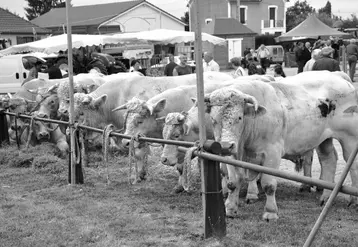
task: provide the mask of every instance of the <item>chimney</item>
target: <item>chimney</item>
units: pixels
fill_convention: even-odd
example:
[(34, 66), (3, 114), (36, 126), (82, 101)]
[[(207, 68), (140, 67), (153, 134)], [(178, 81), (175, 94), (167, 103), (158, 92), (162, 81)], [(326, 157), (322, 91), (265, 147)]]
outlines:
[(240, 0), (228, 0), (229, 4), (230, 4), (231, 18), (233, 18), (239, 20), (240, 18)]

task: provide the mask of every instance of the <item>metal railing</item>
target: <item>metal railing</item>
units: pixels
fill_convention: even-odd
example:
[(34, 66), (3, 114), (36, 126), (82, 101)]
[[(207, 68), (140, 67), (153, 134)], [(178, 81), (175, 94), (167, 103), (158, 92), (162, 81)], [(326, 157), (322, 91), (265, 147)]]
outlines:
[[(205, 236), (209, 237), (213, 236), (222, 237), (226, 235), (225, 213), (224, 209), (222, 193), (216, 193), (221, 191), (220, 175), (219, 162), (228, 164), (234, 166), (253, 170), (257, 172), (273, 175), (274, 176), (325, 188), (333, 191), (319, 217), (309, 236), (306, 241), (304, 246), (307, 247), (311, 245), (315, 237), (335, 198), (339, 192), (354, 196), (358, 196), (358, 189), (353, 187), (343, 186), (343, 183), (353, 163), (358, 152), (358, 143), (349, 158), (346, 166), (337, 184), (321, 180), (290, 173), (242, 161), (220, 156), (221, 155), (229, 155), (231, 152), (228, 147), (227, 143), (219, 143), (208, 139), (201, 150), (205, 151), (194, 151), (192, 155), (202, 158), (208, 168), (206, 189), (207, 187), (207, 197), (206, 208), (207, 212), (206, 217), (208, 221), (205, 222)], [(69, 126), (69, 122), (51, 119), (35, 117), (24, 114), (17, 114), (0, 109), (0, 130), (2, 133), (7, 131), (7, 127), (6, 114), (14, 117), (23, 118)], [(184, 152), (189, 151), (188, 147), (192, 147), (196, 144), (193, 142), (189, 142), (151, 138), (145, 137), (139, 137), (138, 141), (150, 142), (154, 143), (174, 145), (178, 146), (179, 151)], [(104, 130), (79, 124), (75, 127), (99, 133), (104, 133)], [(134, 137), (115, 132), (111, 132), (109, 136), (119, 137), (125, 139), (130, 139)], [(0, 144), (4, 141), (4, 137), (0, 134)], [(214, 221), (219, 223), (214, 226), (208, 223)]]
[(265, 28), (283, 28), (284, 26), (284, 21), (282, 20), (274, 20), (270, 19), (272, 20), (262, 20), (262, 27)]

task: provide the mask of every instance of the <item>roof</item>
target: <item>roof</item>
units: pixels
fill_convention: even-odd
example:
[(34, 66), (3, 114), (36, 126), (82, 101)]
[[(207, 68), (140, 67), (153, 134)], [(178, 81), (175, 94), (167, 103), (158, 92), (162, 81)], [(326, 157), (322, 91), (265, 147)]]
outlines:
[[(132, 9), (144, 3), (152, 7), (160, 9), (145, 0), (129, 1), (124, 2), (120, 2), (104, 4), (82, 6), (72, 7), (70, 10), (70, 23), (74, 26), (86, 26), (99, 25), (112, 19), (123, 13)], [(66, 8), (54, 8), (45, 14), (38, 17), (31, 22), (42, 27), (59, 27), (66, 23)], [(170, 16), (180, 22), (182, 22), (181, 20), (164, 11), (159, 9), (164, 13)]]
[(305, 39), (309, 38), (316, 39), (320, 36), (335, 36), (342, 37), (347, 35), (347, 34), (336, 30), (328, 26), (321, 21), (313, 14), (314, 15), (311, 15), (305, 20), (297, 26), (288, 32), (276, 38), (276, 41), (285, 41), (296, 40), (300, 38)]
[(35, 29), (36, 33), (39, 34), (47, 34), (51, 33), (51, 30), (45, 29), (38, 26), (2, 8), (0, 8), (0, 33), (8, 33), (12, 34), (25, 33), (33, 33), (33, 29)]
[(207, 25), (210, 30), (211, 28), (210, 33), (214, 35), (255, 35), (256, 33), (241, 23), (236, 19), (232, 18), (215, 18), (212, 22)]

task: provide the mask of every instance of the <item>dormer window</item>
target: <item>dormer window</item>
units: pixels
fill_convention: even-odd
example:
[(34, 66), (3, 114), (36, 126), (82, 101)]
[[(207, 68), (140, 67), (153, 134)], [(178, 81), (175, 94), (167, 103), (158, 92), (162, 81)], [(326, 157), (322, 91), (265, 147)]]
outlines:
[(209, 18), (205, 19), (205, 24), (208, 24), (212, 22), (212, 18)]

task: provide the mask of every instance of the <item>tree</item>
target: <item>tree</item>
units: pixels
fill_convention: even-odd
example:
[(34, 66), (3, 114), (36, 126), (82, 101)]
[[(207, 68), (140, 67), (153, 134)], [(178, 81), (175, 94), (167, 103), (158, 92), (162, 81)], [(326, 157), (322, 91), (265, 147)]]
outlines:
[(185, 15), (181, 17), (181, 21), (185, 23), (186, 24), (185, 29), (185, 31), (189, 31), (189, 20), (190, 22), (189, 17), (189, 12), (187, 11), (183, 14)]
[(318, 10), (319, 15), (320, 14), (323, 13), (329, 16), (332, 16), (332, 7), (330, 1), (327, 1), (326, 5), (324, 5), (326, 6)]
[(27, 20), (31, 20), (50, 11), (52, 8), (59, 7), (65, 7), (65, 0), (26, 0), (28, 3), (28, 7), (25, 7), (26, 17), (29, 19)]
[(286, 12), (286, 26), (287, 32), (289, 31), (298, 25), (306, 19), (309, 15), (310, 14), (315, 13), (315, 9), (308, 4), (306, 0), (302, 1), (296, 1), (294, 5), (293, 6), (288, 8)]

